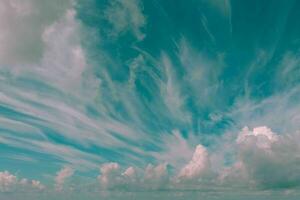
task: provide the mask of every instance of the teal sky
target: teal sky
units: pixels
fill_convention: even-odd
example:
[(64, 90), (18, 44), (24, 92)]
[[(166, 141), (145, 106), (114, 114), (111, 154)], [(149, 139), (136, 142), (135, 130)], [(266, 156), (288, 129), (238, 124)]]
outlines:
[(141, 200), (148, 199), (298, 199), (300, 194), (300, 4), (298, 0), (187, 0), (7, 0), (0, 2), (0, 199), (137, 199)]

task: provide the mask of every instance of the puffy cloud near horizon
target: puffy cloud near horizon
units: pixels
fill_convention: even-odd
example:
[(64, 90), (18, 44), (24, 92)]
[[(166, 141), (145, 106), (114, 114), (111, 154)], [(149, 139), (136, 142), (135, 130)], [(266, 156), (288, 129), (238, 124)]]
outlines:
[(210, 166), (209, 156), (207, 151), (205, 147), (203, 145), (199, 144), (196, 148), (192, 158), (190, 162), (181, 169), (178, 175), (178, 179), (181, 180), (193, 180), (199, 178), (200, 178), (200, 176), (206, 174)]
[(0, 171), (0, 192), (10, 192), (15, 191), (30, 190), (36, 190), (40, 191), (45, 189), (45, 187), (40, 181), (36, 180), (28, 180), (24, 178), (20, 180), (19, 180), (17, 176), (14, 175), (7, 171)]
[(101, 164), (100, 170), (100, 174), (98, 178), (103, 189), (110, 189), (115, 188), (131, 190), (140, 190), (140, 189), (144, 190), (155, 189), (159, 188), (165, 184), (169, 184), (168, 164), (164, 163), (156, 165), (148, 164), (145, 169), (138, 173), (134, 167), (129, 167), (122, 172), (121, 167), (118, 163), (112, 162), (108, 163)]
[(269, 128), (265, 126), (256, 127), (251, 130), (246, 126), (239, 134), (236, 140), (236, 162), (230, 167), (226, 167), (221, 173), (219, 178), (224, 182), (229, 181), (233, 183), (235, 182), (239, 184), (243, 183), (249, 186), (261, 188), (292, 188), (299, 187), (300, 175), (299, 177), (300, 170), (299, 166), (300, 158), (298, 155), (300, 152), (300, 145), (298, 142), (300, 137), (299, 132), (279, 135), (275, 133)]
[(300, 144), (296, 141), (299, 141), (299, 133), (282, 135), (278, 135), (266, 127), (258, 127), (251, 131), (244, 129), (241, 134), (243, 139), (238, 140), (239, 150), (239, 158), (244, 164), (250, 177), (254, 179), (260, 186), (270, 188), (286, 188), (299, 186), (300, 176), (300, 169), (299, 167), (300, 159), (299, 155), (300, 151)]
[[(192, 158), (179, 170), (167, 163), (163, 163), (156, 165), (148, 164), (144, 170), (138, 170), (131, 166), (125, 169), (116, 162), (105, 163), (101, 165), (98, 179), (100, 184), (95, 191), (126, 191), (130, 192), (139, 191), (153, 191), (163, 189), (174, 191), (191, 187), (194, 191), (202, 190), (206, 191), (210, 187), (215, 188), (217, 191), (222, 188), (244, 188), (261, 190), (262, 189), (276, 189), (280, 188), (284, 190), (300, 187), (299, 182), (300, 178), (298, 165), (300, 161), (298, 155), (300, 152), (300, 146), (297, 141), (300, 137), (299, 133), (278, 135), (269, 128), (265, 126), (251, 128), (244, 127), (236, 136), (232, 144), (235, 149), (236, 157), (234, 164), (228, 166), (224, 165), (218, 172), (213, 170), (218, 169), (213, 166), (215, 163), (211, 162), (212, 150), (207, 148), (200, 144), (195, 147)], [(6, 171), (0, 173), (1, 192), (9, 191), (19, 185), (26, 185), (39, 190), (44, 190), (45, 188), (39, 181), (23, 179), (19, 181), (15, 176)], [(73, 175), (74, 171), (69, 167), (63, 167), (57, 174), (55, 181), (55, 185), (56, 191), (61, 191), (65, 180)], [(80, 184), (73, 189), (84, 190), (89, 188), (81, 188)], [(66, 188), (67, 192), (71, 188)], [(170, 170), (172, 167), (175, 171)]]
[[(219, 167), (213, 166), (217, 163), (211, 162), (213, 152), (200, 144), (196, 146), (191, 160), (184, 165), (180, 170), (176, 170), (175, 166), (165, 163), (159, 164), (155, 166), (150, 164), (143, 170), (138, 172), (132, 167), (128, 168), (121, 174), (121, 166), (117, 163), (107, 163), (102, 165), (99, 179), (102, 184), (109, 185), (109, 188), (121, 188), (125, 185), (133, 182), (138, 183), (132, 187), (124, 187), (130, 190), (142, 189), (144, 190), (164, 188), (185, 188), (186, 184), (193, 183), (193, 187), (197, 188), (202, 185), (218, 187), (220, 186), (227, 187), (231, 184), (231, 187), (236, 187), (255, 188), (259, 189), (266, 188), (280, 188), (284, 189), (298, 187), (300, 186), (299, 182), (300, 178), (299, 174), (300, 170), (298, 166), (300, 159), (297, 154), (300, 153), (300, 145), (296, 141), (300, 138), (299, 133), (278, 135), (269, 128), (265, 126), (255, 127), (251, 130), (247, 127), (243, 128), (235, 138), (231, 144), (234, 149), (236, 158), (232, 164)], [(169, 173), (168, 165), (176, 171)]]
[(109, 163), (106, 163), (102, 165), (100, 169), (101, 175), (98, 176), (98, 180), (99, 179), (101, 184), (105, 187), (109, 187), (115, 184), (117, 183), (115, 182), (119, 182), (118, 178), (120, 171), (120, 167), (118, 163), (114, 163), (113, 162)]
[(162, 163), (155, 166), (151, 164), (148, 164), (144, 172), (144, 179), (141, 180), (142, 183), (144, 183), (144, 189), (153, 189), (166, 188), (170, 187), (166, 184), (169, 184), (170, 179), (170, 175), (168, 169), (168, 163)]
[(15, 184), (17, 183), (17, 179), (16, 176), (15, 176), (11, 174), (7, 171), (3, 171), (5, 172), (0, 172), (0, 191), (3, 192), (10, 190), (10, 187)]
[(74, 170), (70, 167), (66, 166), (65, 167), (61, 169), (61, 170), (57, 172), (57, 174), (55, 178), (55, 186), (57, 191), (61, 191), (63, 190), (63, 186), (66, 179), (70, 177), (74, 174)]

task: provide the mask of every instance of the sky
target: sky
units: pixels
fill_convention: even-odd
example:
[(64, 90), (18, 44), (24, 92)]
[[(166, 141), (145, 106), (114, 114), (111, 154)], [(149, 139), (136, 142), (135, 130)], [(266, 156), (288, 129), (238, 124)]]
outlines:
[(231, 200), (274, 199), (299, 199), (300, 191), (300, 1), (294, 0), (185, 0), (0, 0), (0, 200), (40, 200), (61, 199), (65, 200), (98, 199), (176, 200), (183, 199)]

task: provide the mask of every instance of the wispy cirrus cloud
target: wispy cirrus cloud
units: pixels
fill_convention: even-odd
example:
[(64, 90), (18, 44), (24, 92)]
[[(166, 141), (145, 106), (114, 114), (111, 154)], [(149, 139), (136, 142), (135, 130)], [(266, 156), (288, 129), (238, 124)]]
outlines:
[(146, 23), (146, 18), (143, 13), (143, 7), (142, 3), (138, 0), (132, 0), (126, 1), (114, 0), (110, 2), (110, 5), (106, 8), (104, 16), (105, 16), (107, 20), (110, 24), (112, 28), (109, 34), (115, 37), (115, 36), (119, 36), (127, 32), (131, 32), (137, 39), (138, 40), (143, 40), (145, 36), (145, 35), (142, 30)]

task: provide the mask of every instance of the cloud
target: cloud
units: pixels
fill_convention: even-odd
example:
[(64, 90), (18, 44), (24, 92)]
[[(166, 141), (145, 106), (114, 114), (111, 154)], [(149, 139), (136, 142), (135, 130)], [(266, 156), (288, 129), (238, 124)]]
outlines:
[(52, 155), (59, 159), (61, 162), (71, 164), (75, 166), (78, 166), (77, 169), (82, 170), (86, 170), (92, 168), (96, 168), (96, 166), (98, 165), (94, 164), (102, 160), (98, 156), (78, 150), (78, 149), (66, 145), (51, 143), (47, 141), (32, 140), (30, 139), (20, 138), (12, 136), (7, 136), (5, 137), (0, 137), (0, 143), (8, 145), (17, 148), (29, 150), (33, 152), (37, 152), (42, 153), (48, 155)]
[[(74, 1), (68, 0), (56, 0), (49, 2), (42, 2), (34, 0), (21, 1), (17, 0), (9, 0), (4, 3), (0, 2), (0, 8), (3, 7), (4, 12), (1, 14), (5, 15), (0, 19), (10, 19), (2, 21), (5, 27), (0, 30), (0, 41), (2, 36), (3, 40), (0, 51), (0, 58), (2, 57), (0, 64), (0, 72), (10, 73), (14, 79), (19, 79), (24, 78), (33, 81), (38, 81), (64, 92), (71, 92), (73, 96), (85, 93), (93, 96), (95, 92), (95, 85), (99, 84), (99, 80), (92, 75), (87, 67), (85, 52), (81, 45), (80, 30), (80, 23), (76, 18), (76, 12), (74, 8)], [(19, 10), (24, 10), (27, 4), (31, 11), (26, 16), (18, 17), (18, 14), (13, 14)], [(89, 84), (89, 90), (85, 85)], [(11, 12), (6, 12), (6, 10), (11, 10)], [(83, 81), (82, 77), (86, 78)], [(2, 20), (0, 20), (1, 27)]]
[(276, 67), (278, 68), (276, 76), (275, 76), (277, 80), (281, 80), (276, 82), (276, 85), (278, 85), (281, 87), (285, 87), (290, 86), (298, 82), (299, 81), (297, 75), (298, 73), (299, 75), (299, 68), (300, 60), (299, 53), (295, 53), (290, 51), (287, 51), (282, 57), (278, 66)]
[(98, 177), (99, 183), (100, 181), (100, 186), (102, 190), (108, 190), (112, 189), (112, 190), (133, 191), (142, 188), (141, 185), (142, 183), (138, 174), (135, 168), (131, 166), (126, 169), (122, 172), (122, 170), (119, 164), (114, 162), (109, 162), (111, 163), (105, 163), (101, 165), (100, 170), (100, 174)]
[(65, 88), (69, 88), (81, 82), (82, 73), (83, 73), (86, 67), (86, 61), (83, 49), (80, 45), (80, 40), (78, 32), (79, 30), (79, 24), (76, 22), (75, 17), (76, 13), (75, 10), (69, 9), (61, 19), (57, 21), (53, 24), (45, 29), (42, 35), (42, 39), (45, 45), (45, 51), (42, 59), (41, 64), (38, 68), (40, 77), (46, 79), (50, 79), (52, 84), (59, 84), (59, 86)]
[(253, 142), (256, 144), (257, 148), (261, 148), (268, 149), (270, 148), (272, 143), (276, 142), (278, 139), (275, 133), (272, 132), (271, 129), (265, 126), (261, 126), (263, 127), (257, 127), (253, 128), (253, 131), (250, 131), (248, 127), (243, 128), (242, 132), (239, 135), (237, 139), (237, 143), (241, 145), (247, 143), (248, 143), (252, 140), (254, 140)]
[(158, 166), (151, 165), (153, 164), (148, 164), (145, 170), (144, 177), (146, 184), (151, 188), (158, 188), (164, 185), (164, 183), (167, 183), (169, 178), (168, 165), (168, 163), (163, 163), (161, 164), (156, 165)]
[[(187, 100), (195, 102), (195, 109), (202, 113), (202, 110), (212, 109), (213, 111), (217, 107), (219, 107), (221, 103), (214, 97), (218, 95), (223, 83), (218, 79), (221, 74), (221, 70), (224, 65), (224, 56), (221, 54), (216, 54), (213, 58), (207, 55), (204, 51), (200, 51), (192, 45), (190, 43), (187, 39), (183, 37), (180, 41), (178, 45), (178, 59), (179, 59), (181, 68), (185, 71), (181, 85), (183, 85), (185, 90), (183, 90), (182, 97), (186, 96)], [(195, 111), (189, 110), (192, 115)], [(202, 108), (204, 104), (207, 108)], [(191, 117), (195, 117), (193, 114)]]
[(74, 170), (70, 167), (67, 166), (63, 168), (58, 172), (57, 173), (57, 174), (55, 178), (55, 186), (57, 191), (62, 191), (63, 189), (63, 187), (65, 180), (72, 176), (74, 174)]
[[(215, 162), (211, 162), (213, 154), (213, 149), (207, 149), (202, 144), (197, 145), (191, 159), (179, 170), (170, 164), (164, 163), (154, 165), (148, 164), (144, 170), (138, 170), (131, 166), (124, 168), (115, 162), (105, 163), (101, 165), (98, 179), (100, 183), (100, 187), (94, 191), (125, 191), (136, 195), (135, 191), (141, 191), (148, 192), (163, 189), (174, 192), (189, 189), (206, 192), (212, 189), (227, 195), (228, 190), (234, 190), (234, 188), (247, 191), (255, 189), (258, 193), (261, 189), (291, 189), (299, 187), (300, 176), (299, 175), (299, 160), (300, 147), (299, 143), (300, 133), (286, 134), (278, 135), (266, 126), (250, 128), (246, 127), (241, 130), (231, 142), (233, 148), (235, 153), (235, 159), (233, 163), (229, 165), (224, 165), (222, 169), (214, 166)], [(28, 181), (25, 179), (18, 181), (17, 177), (7, 172), (1, 172), (1, 191), (7, 191), (17, 185), (26, 185), (39, 190), (43, 190), (46, 188), (38, 181)], [(73, 175), (74, 171), (69, 167), (63, 167), (57, 174), (56, 179), (56, 189), (62, 190), (63, 185), (66, 179)], [(79, 183), (74, 189), (78, 189), (83, 192), (92, 186), (83, 189)], [(228, 151), (223, 146), (223, 151)], [(170, 173), (170, 168), (175, 170)], [(214, 172), (212, 170), (219, 170)]]
[[(260, 186), (270, 188), (285, 188), (299, 186), (300, 176), (299, 177), (300, 170), (299, 166), (300, 159), (298, 155), (300, 152), (300, 147), (297, 142), (299, 137), (299, 133), (280, 135), (275, 134), (269, 129), (265, 127), (259, 127), (250, 131), (244, 130), (244, 132), (248, 132), (246, 138), (239, 143), (239, 158), (244, 164), (250, 177), (254, 179)], [(246, 133), (241, 133), (242, 135)]]
[(188, 113), (185, 109), (186, 98), (185, 97), (182, 93), (180, 86), (179, 88), (180, 82), (180, 80), (174, 75), (176, 75), (173, 71), (173, 67), (170, 59), (166, 54), (162, 54), (161, 63), (162, 61), (162, 67), (164, 67), (165, 71), (166, 81), (162, 83), (160, 88), (161, 92), (161, 95), (165, 104), (170, 112), (171, 116), (173, 116), (178, 120), (185, 122), (190, 123), (191, 119), (190, 113)]
[(160, 162), (166, 162), (173, 166), (175, 169), (181, 168), (189, 161), (192, 156), (194, 152), (193, 145), (194, 147), (196, 138), (191, 134), (188, 138), (184, 138), (182, 134), (177, 130), (173, 130), (171, 135), (167, 134), (161, 137), (162, 145), (162, 151), (160, 152), (154, 152), (152, 153), (153, 157)]
[(268, 188), (268, 189), (289, 188), (299, 187), (300, 175), (299, 177), (300, 168), (298, 167), (300, 160), (299, 156), (300, 148), (298, 141), (299, 137), (299, 132), (289, 134), (287, 133), (280, 135), (276, 134), (269, 128), (265, 126), (256, 127), (251, 130), (246, 126), (239, 134), (236, 140), (236, 144), (231, 144), (235, 147), (236, 155), (236, 159), (233, 165), (224, 169), (221, 173), (219, 177), (221, 181), (225, 185), (229, 183), (247, 185), (247, 187)]
[(223, 168), (221, 172), (219, 172), (219, 174), (217, 178), (218, 183), (222, 185), (229, 185), (232, 187), (237, 187), (253, 185), (256, 184), (251, 180), (250, 180), (247, 170), (243, 162), (239, 161), (236, 161), (232, 166)]
[(113, 36), (118, 36), (123, 34), (126, 32), (130, 32), (139, 40), (143, 40), (145, 36), (145, 35), (142, 30), (146, 23), (146, 19), (143, 13), (141, 2), (138, 0), (129, 0), (125, 1), (119, 0), (112, 0), (114, 1), (110, 1), (110, 5), (108, 7), (105, 11), (105, 16), (107, 20), (111, 25), (112, 27), (110, 33)]
[(98, 176), (98, 178), (100, 181), (100, 182), (104, 188), (110, 187), (116, 184), (120, 181), (118, 175), (119, 177), (120, 172), (120, 168), (118, 163), (113, 163), (113, 162), (111, 163), (106, 163), (102, 165), (100, 169), (101, 175)]
[(206, 149), (203, 145), (199, 144), (196, 148), (191, 161), (181, 169), (178, 175), (178, 179), (181, 180), (195, 180), (199, 179), (202, 175), (206, 175), (205, 174), (209, 168), (210, 163), (207, 150)]
[(227, 115), (229, 117), (233, 120), (237, 127), (243, 127), (246, 125), (250, 127), (256, 127), (264, 125), (270, 127), (278, 132), (286, 133), (290, 133), (295, 132), (300, 129), (299, 121), (300, 117), (299, 113), (300, 107), (298, 103), (300, 87), (296, 86), (294, 87), (288, 87), (288, 89), (274, 94), (261, 100), (252, 99), (247, 97), (237, 98), (235, 103), (231, 110)]
[(124, 173), (121, 174), (128, 177), (132, 177), (135, 176), (135, 172), (136, 173), (134, 168), (132, 167), (127, 168), (124, 172)]
[(159, 164), (155, 166), (149, 163), (144, 170), (139, 174), (134, 167), (128, 167), (123, 173), (120, 166), (118, 163), (110, 162), (112, 163), (105, 163), (101, 165), (100, 172), (101, 174), (97, 177), (103, 189), (118, 189), (131, 191), (144, 190), (146, 191), (150, 189), (156, 189), (161, 187), (165, 184), (168, 184), (169, 178), (168, 168), (168, 164), (166, 163)]
[(1, 172), (0, 173), (0, 193), (3, 192), (7, 192), (18, 191), (18, 192), (22, 191), (26, 190), (24, 191), (30, 192), (34, 190), (40, 191), (45, 189), (45, 187), (40, 181), (34, 180), (30, 180), (24, 179), (18, 180), (17, 176), (14, 175), (7, 171), (3, 171)]
[(42, 183), (41, 185), (41, 182), (36, 180), (32, 180), (31, 183), (33, 188), (35, 188), (39, 190), (41, 190), (45, 189), (45, 187)]
[[(299, 183), (300, 178), (299, 173), (299, 161), (300, 145), (298, 142), (300, 137), (300, 133), (286, 134), (278, 135), (265, 125), (260, 127), (255, 127), (251, 130), (247, 127), (244, 128), (231, 140), (229, 145), (234, 149), (230, 151), (234, 159), (231, 164), (224, 164), (220, 167), (218, 162), (212, 162), (214, 154), (213, 149), (208, 150), (201, 144), (197, 145), (191, 160), (184, 165), (181, 169), (177, 170), (175, 166), (170, 165), (166, 163), (159, 164), (155, 166), (150, 164), (146, 167), (144, 171), (138, 173), (131, 167), (127, 168), (125, 172), (121, 173), (121, 166), (116, 163), (109, 163), (102, 165), (100, 180), (111, 188), (125, 188), (129, 191), (139, 190), (143, 190), (147, 191), (162, 188), (173, 190), (185, 189), (190, 187), (196, 190), (214, 188), (218, 191), (222, 188), (234, 188), (255, 189), (258, 191), (261, 189), (281, 189), (296, 188), (300, 186)], [(221, 151), (224, 151), (222, 160), (228, 162), (225, 158), (227, 149), (221, 146)], [(175, 170), (169, 173), (169, 167)], [(134, 180), (135, 185), (131, 181), (131, 188), (129, 180)]]
[[(0, 102), (6, 112), (1, 112), (0, 125), (5, 130), (1, 132), (0, 143), (10, 147), (49, 155), (49, 161), (54, 156), (59, 162), (70, 164), (80, 170), (94, 169), (101, 163), (113, 159), (122, 161), (123, 166), (117, 163), (106, 163), (101, 166), (99, 180), (104, 189), (157, 191), (163, 188), (180, 191), (188, 181), (193, 181), (196, 190), (205, 190), (205, 179), (211, 179), (210, 187), (214, 189), (219, 185), (233, 187), (244, 184), (250, 187), (287, 188), (298, 187), (299, 141), (297, 134), (287, 134), (292, 130), (299, 128), (299, 109), (297, 95), (299, 88), (289, 93), (282, 93), (258, 102), (239, 99), (228, 115), (218, 112), (217, 100), (223, 103), (223, 98), (216, 98), (221, 77), (215, 66), (222, 71), (222, 59), (210, 59), (202, 53), (195, 50), (183, 40), (179, 47), (178, 60), (172, 58), (163, 53), (160, 63), (153, 58), (154, 69), (147, 65), (151, 57), (144, 52), (133, 60), (130, 70), (129, 87), (124, 83), (118, 83), (113, 75), (97, 73), (94, 77), (92, 67), (88, 65), (85, 49), (81, 46), (80, 25), (74, 8), (65, 5), (48, 19), (35, 25), (26, 20), (32, 17), (41, 18), (34, 12), (44, 13), (47, 9), (37, 9), (36, 1), (27, 1), (9, 0), (0, 3), (0, 9), (8, 11), (0, 12), (1, 40), (0, 55)], [(128, 33), (140, 41), (146, 36), (143, 30), (146, 24), (146, 18), (143, 14), (143, 5), (138, 1), (131, 0), (127, 1), (116, 0), (110, 1), (105, 11), (105, 17), (110, 26), (109, 34), (116, 38)], [(248, 125), (254, 129), (245, 128), (225, 146), (220, 145), (219, 152), (226, 151), (231, 144), (229, 160), (223, 153), (215, 157), (215, 147), (202, 140), (202, 132), (198, 131), (198, 120), (202, 119), (203, 112), (211, 123), (219, 121), (228, 116), (233, 120), (236, 127)], [(290, 54), (283, 59), (282, 65), (289, 65), (281, 74), (292, 76), (297, 73), (298, 56)], [(135, 83), (141, 78), (146, 90), (155, 97), (150, 101), (145, 101), (137, 95)], [(66, 167), (57, 173), (56, 187), (62, 190), (65, 182), (74, 172)], [(38, 189), (44, 188), (39, 181), (28, 181), (23, 179), (17, 184), (26, 184)], [(33, 55), (18, 53), (29, 47), (33, 47)], [(13, 38), (21, 38), (30, 42), (14, 44)], [(177, 66), (173, 63), (178, 64), (184, 75), (182, 78), (176, 75)], [(230, 14), (230, 1), (222, 1), (226, 10)], [(35, 33), (21, 36), (24, 32), (22, 25)], [(206, 31), (210, 34), (204, 14), (202, 20)], [(2, 19), (11, 18), (12, 24), (5, 24)], [(212, 171), (220, 176), (206, 176)], [(26, 157), (15, 156), (10, 158), (27, 159)], [(15, 176), (4, 172), (6, 178)], [(12, 67), (3, 67), (12, 63)], [(154, 80), (154, 84), (145, 77)], [(101, 81), (96, 76), (104, 77)], [(10, 18), (9, 12), (15, 16)], [(285, 135), (279, 135), (287, 130)], [(20, 27), (13, 26), (20, 23)], [(68, 145), (61, 142), (68, 141)]]
[[(12, 67), (0, 67), (0, 103), (6, 108), (17, 111), (13, 117), (8, 114), (1, 117), (0, 122), (8, 131), (2, 134), (1, 143), (11, 144), (12, 147), (25, 149), (36, 152), (41, 152), (58, 157), (61, 162), (66, 162), (75, 166), (80, 169), (84, 169), (96, 167), (101, 160), (104, 153), (101, 152), (101, 157), (88, 152), (82, 151), (76, 147), (80, 146), (89, 149), (90, 145), (95, 145), (100, 148), (103, 147), (112, 147), (125, 148), (129, 144), (112, 134), (120, 135), (132, 140), (143, 137), (142, 131), (138, 131), (129, 125), (110, 116), (110, 113), (101, 110), (101, 120), (89, 115), (87, 109), (91, 107), (98, 112), (98, 105), (95, 105), (94, 97), (98, 95), (98, 88), (100, 81), (92, 72), (92, 67), (87, 64), (86, 56), (80, 40), (80, 24), (76, 18), (76, 12), (72, 6), (59, 8), (60, 13), (51, 20), (43, 25), (38, 34), (43, 44), (43, 49), (42, 54), (39, 59), (29, 65), (17, 64)], [(72, 144), (79, 144), (75, 147), (47, 140), (54, 135), (72, 141)], [(16, 120), (14, 117), (20, 115), (33, 116), (33, 122), (26, 117)], [(145, 152), (133, 146), (132, 150), (138, 154), (142, 154)], [(11, 137), (10, 131), (16, 133), (17, 137)], [(39, 1), (32, 1), (33, 6), (37, 6)], [(89, 158), (85, 157), (83, 154), (92, 156)], [(128, 155), (128, 159), (134, 156)], [(62, 2), (58, 5), (64, 5)], [(26, 134), (19, 134), (25, 132)]]
[(5, 172), (0, 172), (0, 191), (2, 192), (9, 191), (11, 187), (17, 183), (17, 180), (16, 176), (15, 176), (11, 174), (7, 171), (3, 171)]
[(19, 185), (23, 186), (24, 188), (28, 188), (29, 185), (32, 189), (41, 190), (45, 190), (46, 188), (40, 181), (36, 180), (29, 180), (25, 178), (24, 178), (19, 181)]
[(228, 23), (230, 31), (231, 34), (232, 32), (232, 8), (230, 0), (204, 0), (204, 2), (206, 2), (217, 9), (223, 15), (228, 18)]
[(0, 1), (0, 41), (1, 45), (0, 50), (0, 68), (4, 66), (4, 65), (31, 64), (37, 61), (41, 58), (44, 46), (41, 36), (44, 27), (52, 23), (62, 15), (64, 11), (72, 2), (68, 0), (59, 1), (61, 0), (56, 0), (49, 2), (43, 2), (35, 0), (28, 0), (24, 1), (20, 0), (9, 0), (5, 1)]

